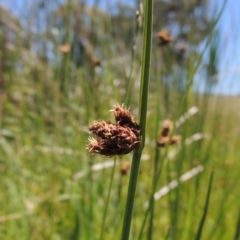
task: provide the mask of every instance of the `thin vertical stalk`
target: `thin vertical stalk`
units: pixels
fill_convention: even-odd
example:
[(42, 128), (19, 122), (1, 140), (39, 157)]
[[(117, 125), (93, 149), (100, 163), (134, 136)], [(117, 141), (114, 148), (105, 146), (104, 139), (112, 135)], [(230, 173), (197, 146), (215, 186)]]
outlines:
[[(154, 223), (154, 211), (155, 203), (154, 194), (156, 191), (157, 186), (159, 169), (161, 169), (162, 163), (161, 165), (160, 158), (160, 150), (158, 146), (157, 147), (157, 142), (159, 129), (160, 113), (160, 108), (159, 103), (157, 100), (156, 107), (156, 112), (155, 131), (155, 138), (156, 142), (155, 149), (155, 153), (153, 167), (152, 189), (152, 193), (149, 202), (149, 206), (150, 214), (148, 230), (148, 238), (149, 240), (153, 239)], [(157, 85), (156, 90), (157, 88), (156, 95), (156, 99), (160, 101), (159, 97), (160, 87), (160, 83), (161, 82), (157, 81)]]
[(132, 91), (131, 91), (133, 84), (132, 76), (134, 64), (134, 62), (136, 55), (136, 46), (137, 38), (139, 31), (140, 28), (138, 19), (137, 18), (135, 30), (135, 35), (132, 47), (131, 56), (131, 61), (130, 72), (127, 78), (127, 89), (126, 100), (125, 102), (127, 107), (129, 107), (131, 101)]
[(87, 190), (89, 199), (89, 203), (87, 207), (87, 220), (88, 222), (86, 232), (88, 240), (89, 239), (91, 239), (93, 235), (92, 228), (92, 223), (94, 223), (93, 210), (93, 206), (94, 202), (93, 197), (93, 181), (92, 172), (93, 174), (92, 168), (93, 162), (92, 158), (90, 158), (89, 163), (89, 177), (88, 175), (89, 182), (87, 182)]
[(240, 238), (240, 209), (239, 209), (237, 222), (236, 227), (235, 233), (234, 240), (239, 240)]
[(198, 231), (196, 236), (196, 240), (200, 240), (201, 238), (201, 236), (203, 228), (207, 213), (209, 204), (210, 197), (212, 186), (213, 179), (214, 175), (214, 169), (212, 169), (212, 170), (209, 181), (208, 189), (205, 203), (203, 215), (199, 225)]
[(152, 181), (152, 192), (151, 197), (149, 203), (150, 216), (149, 221), (148, 231), (148, 235), (147, 239), (149, 240), (153, 239), (154, 221), (154, 211), (155, 203), (154, 194), (156, 190), (157, 185), (157, 181), (158, 177), (157, 176), (159, 161), (160, 151), (156, 145), (155, 152), (155, 156), (153, 169), (154, 173)]
[(142, 138), (140, 147), (134, 151), (132, 162), (131, 172), (130, 177), (128, 191), (127, 199), (124, 218), (122, 230), (122, 234), (121, 239), (124, 240), (128, 240), (131, 226), (133, 207), (136, 189), (139, 169), (141, 156), (145, 144), (146, 120), (147, 112), (148, 92), (149, 82), (150, 64), (151, 52), (152, 22), (153, 0), (145, 1), (144, 18), (144, 34), (143, 53), (143, 57), (141, 77), (141, 86), (140, 91), (139, 106), (140, 126)]
[[(67, 54), (64, 54), (61, 65), (61, 70), (60, 68), (61, 74), (60, 90), (63, 94), (64, 92), (65, 98), (67, 95), (67, 88), (69, 83), (68, 82), (68, 78), (70, 63), (70, 53), (65, 53)], [(72, 0), (68, 0), (67, 7), (67, 17), (65, 17), (64, 22), (64, 27), (66, 32), (63, 40), (63, 44), (64, 44), (68, 43), (69, 45), (70, 39), (71, 20), (72, 8)]]
[(105, 208), (103, 218), (102, 227), (101, 231), (100, 240), (104, 239), (103, 238), (103, 237), (105, 226), (106, 219), (108, 207), (110, 196), (111, 191), (112, 187), (112, 186), (114, 175), (116, 164), (116, 159), (114, 159), (114, 167), (113, 165), (111, 176), (109, 189), (108, 190), (108, 194)]

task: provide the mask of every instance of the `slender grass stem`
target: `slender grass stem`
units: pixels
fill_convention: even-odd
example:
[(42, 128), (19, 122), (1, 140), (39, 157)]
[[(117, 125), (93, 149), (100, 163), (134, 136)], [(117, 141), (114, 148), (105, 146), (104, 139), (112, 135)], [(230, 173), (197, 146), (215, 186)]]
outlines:
[(132, 76), (134, 64), (134, 62), (136, 55), (136, 44), (137, 38), (139, 31), (139, 27), (140, 29), (139, 24), (137, 20), (135, 31), (135, 36), (132, 48), (131, 55), (131, 63), (130, 72), (127, 78), (127, 89), (126, 100), (125, 102), (127, 107), (129, 107), (131, 101), (132, 91), (131, 91), (133, 83)]
[(208, 189), (205, 203), (203, 215), (199, 225), (198, 231), (195, 239), (198, 240), (202, 239), (201, 238), (202, 230), (203, 230), (204, 222), (205, 222), (208, 209), (210, 197), (212, 186), (213, 179), (214, 175), (214, 169), (212, 169), (212, 170), (209, 181)]
[(239, 240), (240, 238), (240, 208), (238, 212), (238, 217), (236, 227), (235, 233), (234, 240)]
[(93, 190), (93, 186), (92, 171), (92, 167), (93, 163), (91, 158), (90, 157), (89, 166), (89, 181), (87, 185), (89, 197), (88, 213), (87, 212), (88, 218), (88, 225), (86, 230), (87, 234), (87, 236), (89, 239), (92, 238), (93, 234), (92, 229), (92, 224), (94, 219), (93, 208), (94, 203)]
[[(154, 228), (154, 209), (155, 203), (154, 194), (156, 191), (158, 179), (158, 175), (159, 167), (161, 168), (160, 157), (160, 150), (156, 143), (155, 148), (155, 153), (153, 167), (152, 189), (152, 193), (149, 202), (150, 216), (149, 220), (148, 233), (148, 238), (149, 240), (152, 239)], [(160, 105), (157, 100), (156, 108), (156, 112), (155, 129), (155, 139), (157, 143), (157, 141), (159, 132), (159, 128), (160, 114), (161, 113), (160, 109)], [(161, 82), (157, 81), (156, 92), (156, 98), (160, 101), (159, 97), (160, 87), (160, 83)]]
[(148, 235), (148, 240), (151, 240), (153, 235), (154, 225), (154, 211), (155, 203), (154, 194), (156, 190), (157, 186), (157, 177), (159, 156), (160, 154), (159, 150), (156, 146), (155, 152), (156, 150), (154, 162), (154, 168), (153, 166), (154, 173), (152, 183), (152, 194), (149, 202), (150, 206), (150, 216), (149, 220)]
[[(154, 174), (154, 183), (152, 192), (150, 197), (149, 204), (149, 205), (146, 211), (145, 210), (145, 215), (143, 221), (138, 239), (142, 239), (143, 234), (147, 219), (149, 213), (151, 213), (151, 211), (155, 211), (150, 209), (154, 206), (151, 205), (151, 200), (154, 201), (155, 201), (154, 196), (156, 187), (158, 182), (160, 178), (162, 167), (163, 167), (164, 159), (166, 159), (166, 158), (168, 151), (168, 146), (165, 152), (161, 158), (163, 160), (159, 162), (157, 168), (156, 172)], [(155, 156), (155, 160), (160, 158), (159, 157), (160, 152), (157, 148), (156, 152), (157, 151)], [(151, 215), (150, 217), (152, 217)], [(150, 232), (150, 229), (149, 230)]]
[[(67, 89), (69, 84), (68, 80), (70, 64), (70, 54), (68, 53), (63, 56), (62, 66), (60, 71), (62, 71), (61, 75), (60, 90), (64, 95), (66, 98), (67, 94)], [(65, 24), (66, 33), (64, 37), (64, 40), (63, 44), (69, 43), (70, 41), (70, 37), (71, 19), (70, 17), (72, 13), (72, 0), (69, 0), (67, 3), (67, 15), (68, 15), (66, 19)]]
[(122, 235), (121, 239), (124, 240), (128, 240), (129, 238), (131, 224), (132, 218), (133, 207), (136, 189), (138, 174), (140, 164), (141, 152), (142, 151), (135, 151), (133, 156), (133, 160), (131, 170), (130, 179), (129, 183), (127, 199), (125, 211), (124, 220), (122, 230)]
[(109, 186), (107, 199), (105, 208), (103, 218), (101, 231), (100, 240), (104, 239), (103, 238), (105, 226), (106, 219), (108, 207), (110, 197), (112, 186), (114, 175), (116, 164), (117, 160), (116, 162), (116, 158), (114, 161), (114, 166), (113, 166), (111, 175), (110, 184)]
[(149, 82), (150, 64), (151, 52), (152, 22), (153, 0), (149, 0), (145, 1), (144, 20), (144, 36), (143, 53), (143, 57), (141, 77), (141, 85), (139, 103), (140, 126), (142, 138), (141, 141), (141, 146), (135, 150), (133, 155), (131, 171), (129, 184), (128, 191), (126, 206), (122, 230), (122, 235), (121, 240), (128, 240), (130, 232), (132, 217), (133, 207), (136, 189), (139, 169), (141, 156), (145, 143), (146, 122), (147, 110), (148, 94)]

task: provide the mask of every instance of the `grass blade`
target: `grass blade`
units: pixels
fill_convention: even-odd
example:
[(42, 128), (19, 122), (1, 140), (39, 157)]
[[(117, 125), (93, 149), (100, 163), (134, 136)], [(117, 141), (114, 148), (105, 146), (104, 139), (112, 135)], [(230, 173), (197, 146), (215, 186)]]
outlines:
[(214, 175), (214, 168), (213, 168), (210, 176), (208, 188), (205, 204), (204, 209), (203, 215), (199, 225), (198, 231), (196, 236), (196, 240), (200, 240), (201, 238), (201, 236), (203, 228), (206, 218), (209, 204), (210, 196), (212, 188), (212, 184)]
[(240, 210), (239, 208), (238, 216), (237, 225), (236, 226), (236, 230), (234, 238), (234, 240), (239, 240), (240, 238)]

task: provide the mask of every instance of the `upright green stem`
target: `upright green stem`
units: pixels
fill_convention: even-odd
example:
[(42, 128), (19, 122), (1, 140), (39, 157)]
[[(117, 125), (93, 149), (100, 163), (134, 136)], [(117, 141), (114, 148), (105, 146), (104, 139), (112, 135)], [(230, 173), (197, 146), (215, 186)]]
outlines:
[(214, 174), (214, 168), (213, 168), (210, 176), (208, 188), (207, 193), (204, 209), (202, 218), (201, 219), (198, 229), (198, 231), (195, 239), (198, 240), (202, 239), (201, 238), (201, 236), (203, 228), (206, 218), (208, 210), (210, 198), (211, 191), (212, 189), (212, 185)]
[(145, 143), (146, 120), (147, 110), (148, 94), (149, 80), (150, 70), (151, 50), (152, 40), (151, 42), (152, 34), (152, 28), (153, 0), (147, 0), (146, 2), (145, 0), (144, 19), (144, 35), (143, 56), (142, 68), (141, 77), (141, 85), (140, 94), (139, 105), (140, 121), (140, 125), (142, 137), (142, 142), (141, 147), (143, 150)]
[[(67, 97), (67, 89), (69, 82), (68, 84), (68, 79), (70, 63), (70, 53), (66, 53), (63, 57), (61, 69), (61, 74), (60, 91), (66, 95)], [(70, 41), (70, 36), (71, 22), (70, 17), (72, 13), (72, 0), (68, 0), (67, 7), (67, 17), (65, 20), (65, 25), (66, 35), (65, 33), (63, 44), (69, 43)]]
[(141, 77), (141, 84), (139, 104), (140, 126), (142, 138), (141, 141), (141, 146), (135, 150), (133, 155), (131, 171), (128, 192), (126, 205), (124, 218), (122, 230), (122, 235), (121, 240), (128, 240), (131, 226), (133, 207), (136, 189), (139, 169), (141, 156), (145, 143), (146, 122), (148, 94), (149, 80), (150, 67), (151, 49), (152, 25), (152, 14), (153, 0), (146, 0), (144, 7), (145, 7), (144, 14), (144, 36), (143, 53), (143, 57)]
[(160, 152), (157, 146), (156, 145), (155, 152), (154, 167), (153, 172), (154, 170), (154, 173), (152, 181), (152, 192), (151, 197), (149, 203), (150, 216), (149, 221), (148, 231), (148, 235), (147, 239), (149, 240), (153, 239), (154, 221), (154, 211), (155, 203), (154, 194), (156, 190), (157, 184), (157, 180), (158, 164)]
[[(160, 174), (157, 173), (159, 173), (159, 169), (161, 169), (162, 163), (161, 161), (160, 163), (160, 150), (157, 144), (155, 146), (155, 153), (153, 166), (153, 170), (152, 187), (152, 193), (149, 202), (149, 208), (150, 214), (148, 230), (148, 239), (150, 240), (153, 238), (154, 224), (154, 209), (155, 203), (154, 194), (156, 190), (157, 186), (158, 178)], [(155, 130), (155, 137), (156, 143), (158, 138), (159, 132), (160, 111), (159, 101), (160, 101), (159, 97), (160, 87), (160, 83), (161, 82), (157, 81), (156, 92), (156, 100), (157, 98), (156, 111)]]
[(136, 43), (139, 30), (140, 26), (139, 25), (138, 19), (137, 21), (135, 31), (135, 35), (134, 42), (132, 47), (131, 58), (131, 63), (130, 72), (127, 79), (127, 90), (126, 99), (125, 103), (128, 108), (129, 106), (129, 105), (131, 101), (132, 91), (131, 91), (133, 83), (132, 76), (134, 64), (134, 62), (136, 54)]
[(118, 160), (114, 159), (114, 164), (111, 175), (110, 184), (108, 191), (107, 200), (104, 212), (102, 226), (100, 238), (100, 240), (104, 239), (103, 238), (105, 227), (105, 225), (107, 213), (109, 202), (111, 192), (112, 186), (114, 175), (115, 170), (116, 166), (116, 161)]
[(234, 240), (236, 240), (240, 239), (240, 208), (239, 210), (237, 222), (235, 233)]

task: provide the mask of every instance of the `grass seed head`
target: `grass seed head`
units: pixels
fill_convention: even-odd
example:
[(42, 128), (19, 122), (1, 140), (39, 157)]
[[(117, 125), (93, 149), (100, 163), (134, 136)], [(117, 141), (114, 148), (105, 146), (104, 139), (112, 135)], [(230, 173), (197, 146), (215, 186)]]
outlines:
[(156, 35), (159, 41), (159, 46), (165, 46), (169, 44), (169, 43), (173, 41), (172, 37), (170, 35), (169, 31), (165, 29), (163, 29), (156, 34), (158, 35)]
[(87, 148), (88, 151), (93, 154), (100, 154), (109, 157), (116, 155), (121, 155), (129, 153), (140, 145), (140, 129), (137, 123), (133, 119), (133, 117), (128, 110), (124, 108), (119, 105), (115, 105), (113, 110), (116, 122), (115, 124), (110, 122), (100, 121), (96, 121), (89, 125), (89, 131), (97, 137), (97, 139), (89, 139), (89, 142)]
[(167, 137), (169, 135), (173, 128), (173, 124), (172, 121), (168, 120), (165, 120), (163, 123), (162, 129), (160, 135), (163, 137)]
[(128, 161), (121, 161), (120, 165), (120, 169), (121, 175), (127, 175), (130, 169), (131, 165)]
[(92, 56), (91, 59), (91, 63), (95, 66), (101, 66), (101, 61), (98, 57), (94, 56)]
[(168, 145), (174, 145), (180, 143), (181, 139), (181, 136), (176, 135), (176, 136), (171, 137), (173, 138), (160, 136), (158, 139), (157, 144), (160, 147), (166, 147)]
[(165, 120), (163, 123), (162, 129), (158, 137), (157, 144), (160, 147), (164, 147), (168, 145), (173, 145), (179, 143), (181, 140), (181, 136), (175, 135), (170, 138), (170, 136), (169, 136), (173, 128), (173, 124), (172, 121), (168, 120)]

